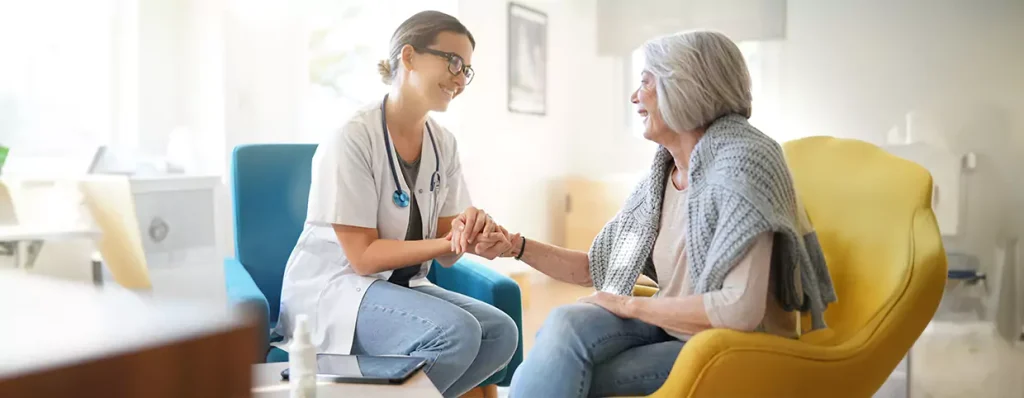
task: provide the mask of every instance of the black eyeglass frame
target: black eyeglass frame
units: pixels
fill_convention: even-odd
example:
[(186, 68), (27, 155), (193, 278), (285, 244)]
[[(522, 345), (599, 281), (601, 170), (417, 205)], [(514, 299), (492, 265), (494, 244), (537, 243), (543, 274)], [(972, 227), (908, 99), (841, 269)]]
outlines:
[[(454, 76), (460, 75), (460, 73), (465, 75), (467, 79), (466, 84), (468, 86), (475, 76), (475, 72), (471, 66), (466, 64), (464, 59), (459, 54), (427, 48), (413, 48), (418, 52), (425, 53), (445, 58), (448, 62), (448, 71)], [(457, 62), (462, 64), (462, 68), (455, 68), (456, 63)]]

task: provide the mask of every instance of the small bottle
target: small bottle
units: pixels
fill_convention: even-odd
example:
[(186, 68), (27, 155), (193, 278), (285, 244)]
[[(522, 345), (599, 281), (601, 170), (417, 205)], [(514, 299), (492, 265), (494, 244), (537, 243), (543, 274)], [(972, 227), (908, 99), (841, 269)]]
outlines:
[(292, 335), (292, 341), (288, 348), (289, 358), (289, 384), (291, 398), (316, 398), (316, 376), (317, 368), (315, 347), (312, 345), (307, 315), (301, 314), (296, 316), (296, 323)]

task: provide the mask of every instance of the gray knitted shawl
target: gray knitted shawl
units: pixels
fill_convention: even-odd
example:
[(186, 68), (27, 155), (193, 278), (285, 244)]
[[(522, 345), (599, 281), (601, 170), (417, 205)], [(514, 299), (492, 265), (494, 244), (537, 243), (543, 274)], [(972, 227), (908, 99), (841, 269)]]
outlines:
[[(743, 257), (758, 235), (767, 231), (774, 231), (771, 271), (778, 281), (774, 293), (784, 310), (810, 311), (813, 330), (826, 327), (823, 317), (825, 307), (836, 299), (828, 269), (816, 236), (796, 196), (791, 176), (779, 144), (749, 124), (746, 118), (734, 114), (721, 117), (711, 124), (692, 152), (690, 162), (685, 245), (690, 283), (694, 294), (702, 294), (722, 289), (725, 278), (735, 264)], [(630, 295), (640, 272), (657, 280), (651, 254), (658, 233), (664, 189), (674, 158), (661, 147), (654, 160), (650, 174), (635, 188), (622, 209), (598, 234), (589, 252), (591, 276), (596, 289), (621, 295)]]

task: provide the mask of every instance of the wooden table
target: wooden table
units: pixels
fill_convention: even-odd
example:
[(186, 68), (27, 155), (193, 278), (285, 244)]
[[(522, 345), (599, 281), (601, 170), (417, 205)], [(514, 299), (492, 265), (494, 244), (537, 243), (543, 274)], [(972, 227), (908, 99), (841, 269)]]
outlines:
[[(409, 397), (424, 398), (440, 398), (441, 395), (421, 369), (403, 384), (398, 385), (354, 384), (318, 382), (317, 398), (341, 397), (405, 398)], [(288, 363), (265, 363), (252, 366), (252, 376), (253, 380), (252, 397), (257, 398), (289, 397), (289, 385), (281, 379), (280, 373), (288, 367)]]
[(30, 275), (20, 270), (0, 270), (0, 300), (4, 325), (0, 330), (0, 397), (86, 397), (90, 396), (163, 398), (178, 397), (248, 397), (251, 393), (251, 364), (258, 360), (261, 352), (257, 324), (252, 317), (224, 307), (202, 303), (165, 302), (148, 299), (146, 293), (129, 291), (110, 286), (102, 289), (89, 284)]

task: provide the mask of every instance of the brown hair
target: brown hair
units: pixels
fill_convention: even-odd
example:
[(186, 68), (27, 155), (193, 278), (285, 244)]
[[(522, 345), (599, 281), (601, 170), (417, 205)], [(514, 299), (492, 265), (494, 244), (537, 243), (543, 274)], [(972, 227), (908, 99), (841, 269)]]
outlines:
[(452, 16), (438, 11), (422, 11), (412, 16), (399, 25), (392, 37), (390, 43), (390, 53), (388, 59), (382, 60), (378, 63), (378, 70), (385, 84), (391, 84), (396, 75), (400, 61), (402, 49), (405, 45), (410, 45), (415, 48), (424, 48), (434, 44), (438, 35), (442, 32), (449, 32), (467, 35), (472, 46), (475, 50), (475, 39), (469, 31), (459, 20)]

